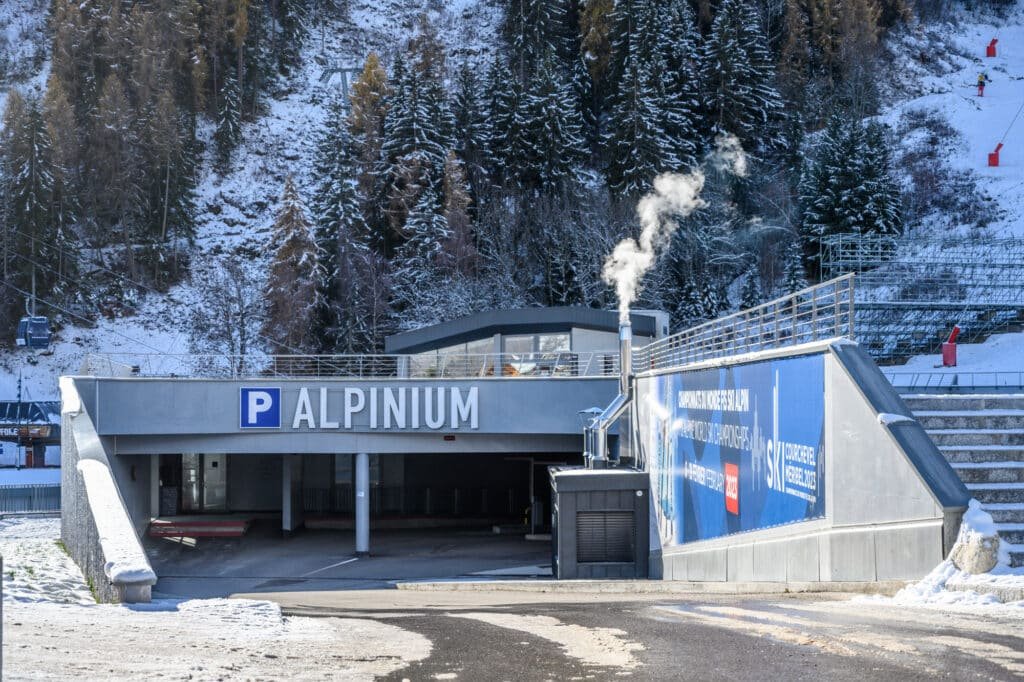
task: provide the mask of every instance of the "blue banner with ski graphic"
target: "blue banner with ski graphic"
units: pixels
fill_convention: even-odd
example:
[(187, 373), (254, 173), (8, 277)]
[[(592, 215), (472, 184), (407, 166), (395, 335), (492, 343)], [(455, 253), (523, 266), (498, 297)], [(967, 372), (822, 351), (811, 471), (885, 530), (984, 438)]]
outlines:
[(825, 512), (824, 487), (824, 356), (819, 354), (724, 367), (641, 378), (637, 414), (657, 507), (663, 545), (670, 546), (824, 517)]

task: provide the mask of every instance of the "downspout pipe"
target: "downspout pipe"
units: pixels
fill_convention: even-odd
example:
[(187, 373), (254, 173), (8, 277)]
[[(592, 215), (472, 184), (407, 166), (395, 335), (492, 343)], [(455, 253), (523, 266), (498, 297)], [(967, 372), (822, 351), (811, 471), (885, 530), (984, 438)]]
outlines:
[(593, 419), (585, 431), (585, 458), (589, 467), (596, 469), (606, 468), (610, 465), (607, 434), (612, 425), (626, 413), (632, 401), (632, 334), (631, 325), (628, 318), (619, 325), (619, 350), (620, 360), (619, 383), (619, 393), (608, 407), (599, 415)]

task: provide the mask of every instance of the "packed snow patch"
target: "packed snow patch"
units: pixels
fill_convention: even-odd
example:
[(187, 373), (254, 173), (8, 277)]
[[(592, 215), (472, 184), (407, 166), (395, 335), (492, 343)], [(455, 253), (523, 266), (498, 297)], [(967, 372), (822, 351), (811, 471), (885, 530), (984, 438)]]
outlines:
[[(978, 592), (963, 588), (970, 585), (985, 586), (1024, 590), (1024, 568), (1011, 568), (1006, 543), (1001, 543), (997, 565), (991, 572), (975, 575), (959, 570), (951, 559), (947, 558), (921, 580), (904, 588), (891, 598), (875, 597), (858, 599), (872, 601), (881, 600), (900, 605), (966, 606), (981, 606), (1004, 605), (995, 594)], [(979, 501), (972, 499), (963, 517), (957, 545), (975, 538), (988, 537), (997, 534), (997, 527), (990, 515), (982, 509)], [(1024, 613), (1024, 600), (1005, 604)], [(951, 589), (946, 585), (957, 582), (958, 589)]]
[(156, 576), (145, 555), (126, 512), (108, 466), (100, 461), (83, 459), (77, 465), (78, 471), (82, 473), (87, 494), (106, 562), (104, 572), (113, 583), (156, 583)]
[(204, 600), (161, 600), (145, 605), (95, 604), (78, 568), (56, 542), (60, 532), (59, 518), (20, 517), (0, 519), (0, 550), (4, 559), (4, 679), (100, 679), (127, 680), (169, 677), (176, 679), (320, 679), (369, 680), (388, 675), (431, 654), (431, 642), (423, 636), (391, 625), (352, 618), (295, 618), (283, 616), (278, 605), (267, 601), (222, 599)]

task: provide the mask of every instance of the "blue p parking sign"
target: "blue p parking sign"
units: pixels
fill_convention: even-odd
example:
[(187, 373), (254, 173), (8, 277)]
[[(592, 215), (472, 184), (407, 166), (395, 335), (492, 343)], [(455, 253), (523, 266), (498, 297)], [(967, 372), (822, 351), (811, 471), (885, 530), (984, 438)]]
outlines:
[(272, 429), (281, 427), (281, 388), (240, 388), (240, 429)]

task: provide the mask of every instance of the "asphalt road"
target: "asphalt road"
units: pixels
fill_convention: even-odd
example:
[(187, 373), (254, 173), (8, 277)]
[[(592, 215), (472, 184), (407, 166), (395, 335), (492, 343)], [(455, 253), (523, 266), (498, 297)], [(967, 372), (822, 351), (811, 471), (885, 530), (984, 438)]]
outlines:
[(947, 609), (897, 607), (884, 600), (853, 599), (851, 595), (701, 596), (692, 598), (671, 596), (405, 592), (385, 591), (260, 594), (280, 603), (286, 615), (354, 617), (381, 621), (425, 636), (434, 645), (430, 657), (389, 676), (391, 680), (584, 680), (625, 679), (650, 680), (914, 680), (918, 679), (997, 680), (1024, 678), (1024, 615), (1007, 607), (954, 611)]

